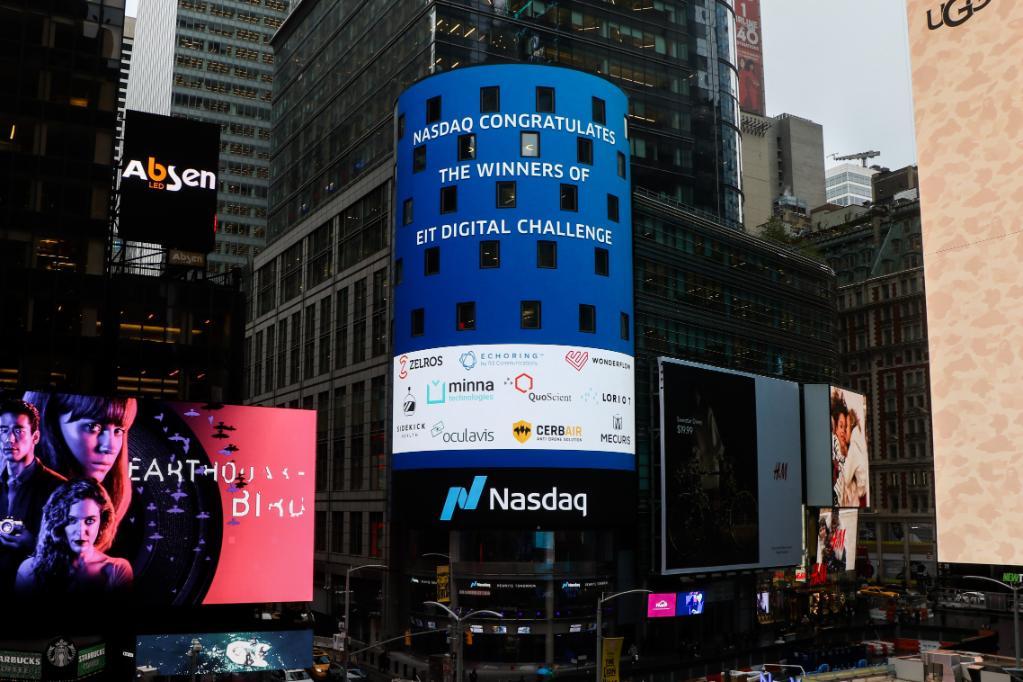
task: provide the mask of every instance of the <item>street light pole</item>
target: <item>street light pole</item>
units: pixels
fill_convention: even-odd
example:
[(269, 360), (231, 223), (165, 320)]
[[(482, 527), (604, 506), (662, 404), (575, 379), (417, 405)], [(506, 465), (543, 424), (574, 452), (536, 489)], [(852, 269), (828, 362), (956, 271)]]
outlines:
[(603, 603), (622, 596), (635, 593), (642, 593), (649, 594), (653, 591), (645, 589), (632, 589), (616, 593), (605, 597), (602, 592), (597, 604), (596, 619), (596, 663), (595, 661), (596, 682), (601, 682), (602, 675), (601, 674), (603, 662), (602, 657), (602, 607)]
[[(455, 682), (464, 682), (463, 677), (464, 662), (461, 650), (462, 628), (463, 622), (477, 615), (488, 615), (493, 616), (499, 619), (503, 619), (503, 614), (488, 610), (477, 610), (460, 617), (453, 611), (445, 605), (435, 601), (425, 601), (424, 604), (439, 607), (446, 611), (455, 626), (454, 636), (458, 643), (456, 657), (456, 678)], [(455, 649), (454, 643), (451, 649)]]
[(351, 573), (362, 569), (371, 568), (376, 568), (387, 569), (388, 567), (382, 564), (366, 564), (357, 566), (351, 566), (346, 570), (345, 587), (344, 638), (345, 649), (344, 654), (344, 682), (348, 682), (348, 669), (350, 642), (350, 625), (349, 621), (350, 601), (350, 579)]
[(969, 579), (985, 581), (994, 583), (1010, 590), (1013, 595), (1013, 616), (1015, 668), (1017, 672), (1021, 669), (1020, 641), (1019, 620), (1019, 608), (1018, 595), (1021, 585), (1014, 586), (999, 580), (984, 576), (968, 575), (963, 577)]

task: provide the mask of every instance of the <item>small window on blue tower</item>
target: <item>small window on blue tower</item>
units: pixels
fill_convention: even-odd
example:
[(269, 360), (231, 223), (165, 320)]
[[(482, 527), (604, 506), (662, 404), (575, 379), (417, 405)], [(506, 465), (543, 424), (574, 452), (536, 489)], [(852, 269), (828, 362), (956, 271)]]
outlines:
[(413, 198), (407, 198), (403, 201), (402, 210), (402, 225), (410, 225), (413, 221)]
[(497, 268), (500, 266), (500, 240), (484, 240), (480, 242), (479, 253), (479, 265), (480, 269)]
[(570, 184), (560, 184), (560, 206), (561, 210), (570, 211), (578, 211), (578, 186)]
[(604, 99), (592, 97), (592, 117), (594, 122), (602, 125), (606, 125), (606, 107)]
[(557, 242), (548, 240), (539, 240), (537, 243), (537, 268), (553, 269), (557, 268)]
[(590, 304), (579, 304), (579, 331), (589, 333), (596, 333), (596, 310), (594, 305)]
[(429, 98), (426, 103), (426, 123), (431, 123), (439, 121), (441, 117), (441, 96), (434, 96), (436, 97)]
[(525, 131), (520, 133), (520, 157), (540, 157), (540, 138), (538, 132), (533, 132)]
[(626, 178), (626, 158), (623, 152), (617, 152), (617, 170), (618, 176), (622, 178)]
[(398, 118), (397, 125), (397, 135), (398, 139), (403, 139), (405, 132), (405, 115), (401, 114)]
[(614, 222), (619, 222), (619, 200), (617, 196), (612, 194), (607, 194), (607, 213), (608, 219)]
[(420, 336), (424, 334), (425, 322), (425, 310), (422, 308), (418, 308), (411, 311), (411, 336)]
[(596, 275), (603, 276), (609, 276), (609, 253), (607, 249), (599, 247), (595, 247), (594, 256), (595, 256), (594, 265), (594, 271)]
[(458, 161), (464, 161), (476, 159), (477, 151), (476, 134), (465, 134), (458, 137)]
[(536, 300), (526, 300), (520, 302), (520, 327), (524, 329), (541, 329), (541, 302)]
[(496, 204), (497, 208), (514, 208), (516, 205), (516, 181), (501, 181), (496, 183)]
[(555, 88), (540, 86), (536, 88), (536, 111), (539, 113), (555, 113)]
[(480, 87), (480, 113), (494, 113), (500, 111), (500, 88), (497, 86)]
[(460, 302), (456, 304), (456, 329), (460, 331), (476, 329), (476, 307), (475, 302)]
[(622, 312), (620, 315), (620, 335), (623, 340), (629, 340), (631, 327), (630, 324), (630, 316), (626, 313)]
[(440, 273), (440, 250), (438, 246), (426, 248), (424, 254), (424, 275), (428, 276)]
[(578, 137), (577, 140), (577, 161), (582, 164), (593, 165), (593, 142), (590, 138)]
[(421, 145), (414, 148), (413, 153), (413, 173), (420, 172), (426, 169), (426, 145)]
[(457, 186), (447, 186), (440, 189), (440, 213), (451, 213), (457, 210)]

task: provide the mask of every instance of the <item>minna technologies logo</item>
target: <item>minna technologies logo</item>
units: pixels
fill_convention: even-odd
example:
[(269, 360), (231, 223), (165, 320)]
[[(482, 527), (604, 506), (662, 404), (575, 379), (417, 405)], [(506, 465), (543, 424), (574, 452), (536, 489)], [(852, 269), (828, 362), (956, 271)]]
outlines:
[[(556, 486), (547, 492), (516, 492), (506, 488), (490, 487), (487, 499), (489, 511), (573, 511), (580, 512), (583, 518), (587, 517), (587, 494), (560, 492)], [(450, 521), (456, 509), (471, 511), (476, 510), (483, 495), (487, 480), (487, 476), (475, 476), (469, 490), (456, 485), (450, 488), (440, 516), (440, 521)]]
[(148, 188), (176, 192), (185, 186), (216, 190), (216, 174), (211, 171), (190, 168), (183, 170), (179, 175), (175, 165), (167, 165), (156, 162), (155, 157), (149, 156), (145, 165), (141, 160), (133, 159), (128, 161), (122, 174), (122, 179), (136, 177), (148, 183)]

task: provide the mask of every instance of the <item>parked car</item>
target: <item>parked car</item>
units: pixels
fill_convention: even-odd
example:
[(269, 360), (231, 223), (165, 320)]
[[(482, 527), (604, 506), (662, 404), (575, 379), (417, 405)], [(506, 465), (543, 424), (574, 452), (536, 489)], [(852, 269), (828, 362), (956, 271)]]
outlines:
[(320, 680), (328, 679), (330, 675), (330, 669), (333, 662), (328, 654), (322, 650), (316, 649), (313, 653), (313, 665), (310, 671), (313, 679)]
[(967, 591), (965, 592), (958, 592), (955, 596), (955, 601), (963, 604), (979, 606), (985, 606), (986, 602), (986, 598), (984, 593), (976, 591)]

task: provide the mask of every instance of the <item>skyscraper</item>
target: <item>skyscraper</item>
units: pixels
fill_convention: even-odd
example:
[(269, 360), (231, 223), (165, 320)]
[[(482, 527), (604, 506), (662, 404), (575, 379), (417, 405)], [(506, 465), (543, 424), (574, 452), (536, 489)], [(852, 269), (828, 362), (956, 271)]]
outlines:
[(864, 205), (873, 201), (872, 178), (878, 171), (872, 168), (868, 168), (855, 164), (845, 163), (826, 169), (826, 182), (827, 202), (841, 206), (848, 206), (852, 204)]
[(136, 36), (137, 46), (129, 76), (127, 108), (218, 123), (222, 127), (218, 207), (219, 226), (215, 251), (208, 257), (208, 270), (215, 273), (249, 264), (265, 243), (269, 174), (271, 87), (273, 80), (273, 57), (269, 40), (287, 15), (288, 3), (284, 0), (206, 2), (185, 0), (175, 3), (158, 0), (141, 0), (138, 9)]

